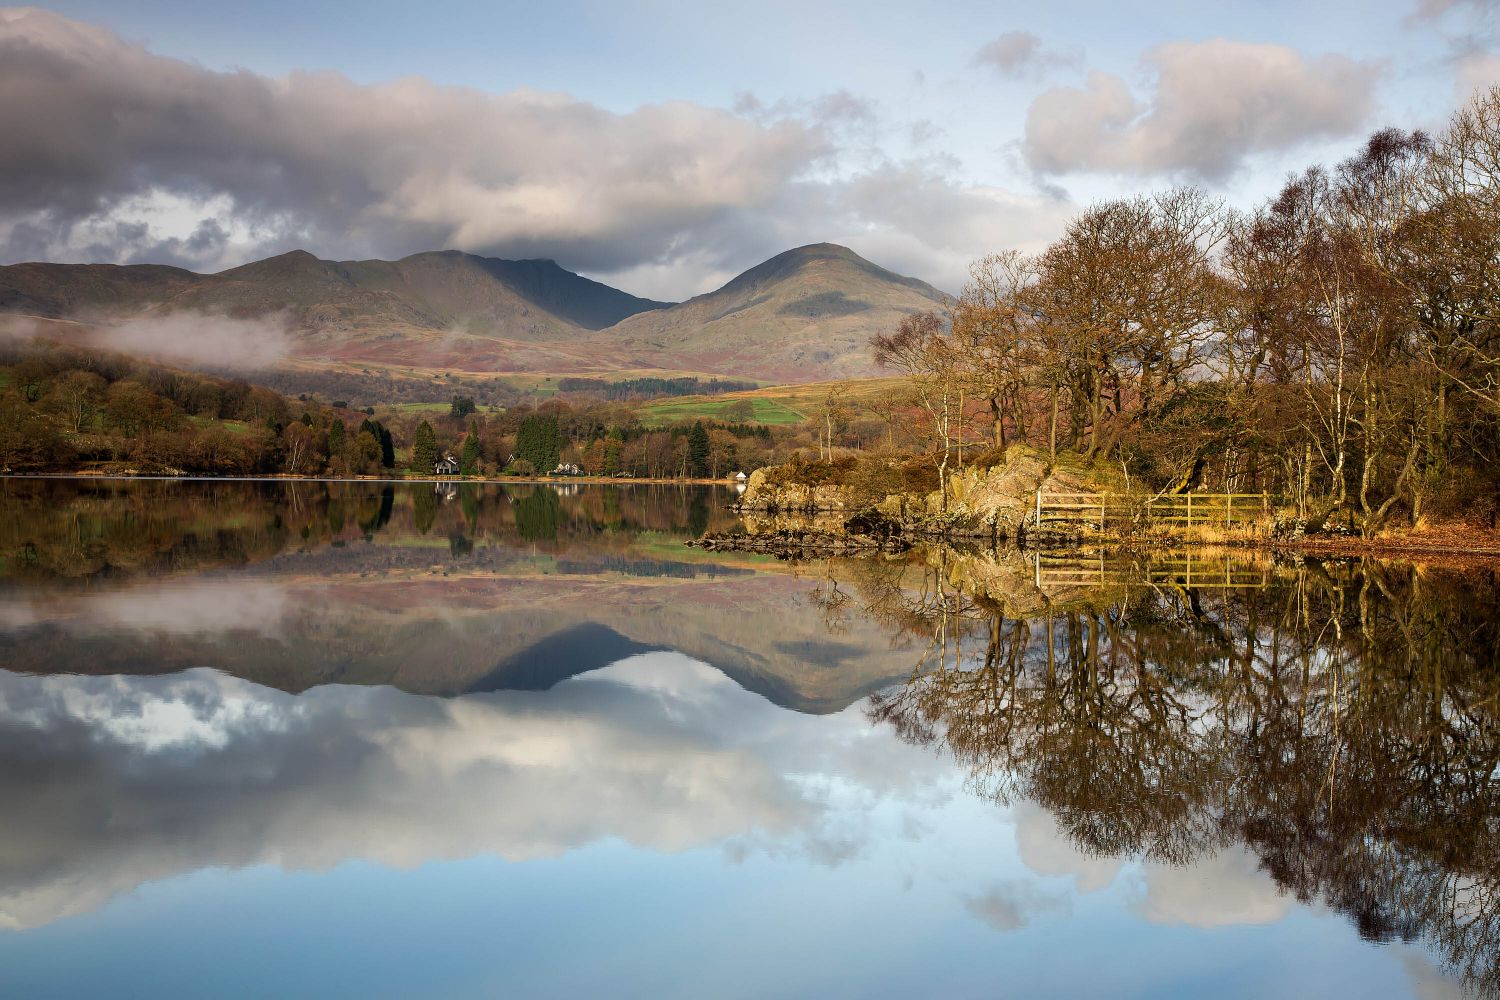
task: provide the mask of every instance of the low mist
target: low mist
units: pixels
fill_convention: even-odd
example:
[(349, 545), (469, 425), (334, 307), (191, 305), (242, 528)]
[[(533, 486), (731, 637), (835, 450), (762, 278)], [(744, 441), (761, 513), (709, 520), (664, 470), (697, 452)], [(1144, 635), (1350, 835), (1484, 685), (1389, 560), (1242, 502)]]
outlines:
[(184, 366), (251, 371), (272, 368), (289, 356), (291, 347), (287, 316), (283, 313), (248, 319), (193, 312), (180, 312), (166, 315), (134, 319), (116, 326), (96, 328), (88, 340), (90, 346), (136, 355), (141, 355)]
[(182, 367), (220, 371), (249, 372), (274, 368), (291, 354), (290, 317), (283, 312), (245, 320), (217, 314), (185, 311), (159, 316), (140, 317), (117, 323), (91, 323), (0, 315), (0, 344), (42, 340), (136, 356)]

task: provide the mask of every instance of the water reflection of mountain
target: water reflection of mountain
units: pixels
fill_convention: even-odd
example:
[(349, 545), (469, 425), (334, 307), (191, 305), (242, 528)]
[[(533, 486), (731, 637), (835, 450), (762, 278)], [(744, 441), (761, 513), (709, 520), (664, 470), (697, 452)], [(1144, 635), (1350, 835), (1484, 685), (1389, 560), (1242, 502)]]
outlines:
[(870, 714), (913, 744), (939, 746), (968, 769), (974, 791), (998, 802), (1032, 801), (1047, 809), (1078, 851), (1089, 856), (1189, 865), (1233, 847), (1248, 849), (1283, 891), (1302, 901), (1318, 901), (1346, 915), (1367, 939), (1424, 941), (1481, 993), (1500, 990), (1500, 573), (1449, 574), (1374, 562), (1308, 563), (1266, 568), (1265, 585), (1188, 587), (1117, 577), (1106, 586), (1038, 596), (995, 581), (993, 562), (940, 551), (904, 568), (851, 562), (842, 571), (854, 605), (914, 644), (912, 678), (874, 698)]
[[(714, 491), (665, 488), (584, 489), (565, 499), (544, 488), (472, 488), (420, 530), (422, 490), (378, 484), (72, 483), (17, 481), (0, 485), (7, 515), (0, 532), (14, 556), (3, 565), (10, 595), (0, 612), (0, 653), (10, 669), (37, 673), (154, 674), (207, 666), (290, 692), (326, 684), (389, 684), (414, 693), (450, 695), (509, 686), (532, 688), (595, 668), (640, 649), (677, 649), (717, 667), (748, 689), (801, 712), (837, 711), (905, 672), (901, 658), (874, 632), (863, 642), (828, 648), (819, 611), (799, 599), (804, 586), (778, 567), (690, 550), (680, 543), (714, 501)], [(524, 523), (524, 498), (545, 497), (546, 516)], [(552, 535), (535, 537), (544, 521)]]

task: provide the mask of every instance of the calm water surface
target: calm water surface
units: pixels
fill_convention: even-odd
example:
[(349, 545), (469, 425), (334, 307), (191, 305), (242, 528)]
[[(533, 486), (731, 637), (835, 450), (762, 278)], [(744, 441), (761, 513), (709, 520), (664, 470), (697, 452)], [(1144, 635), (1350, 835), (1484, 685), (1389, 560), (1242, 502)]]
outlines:
[(1457, 574), (1388, 565), (1157, 554), (1136, 560), (923, 550), (898, 559), (790, 564), (686, 548), (685, 538), (732, 526), (727, 494), (704, 488), (0, 481), (0, 997), (793, 997), (810, 996), (1494, 997), (1500, 978), (1500, 583), (1492, 571)]

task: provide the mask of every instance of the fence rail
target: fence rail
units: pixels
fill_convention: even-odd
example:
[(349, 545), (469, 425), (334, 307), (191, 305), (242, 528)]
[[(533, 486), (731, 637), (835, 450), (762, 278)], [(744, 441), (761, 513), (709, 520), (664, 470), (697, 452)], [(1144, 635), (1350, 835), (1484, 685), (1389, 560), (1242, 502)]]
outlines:
[(1268, 493), (1190, 493), (1161, 495), (1098, 493), (1045, 493), (1038, 488), (1035, 500), (1034, 523), (1039, 525), (1049, 522), (1093, 523), (1102, 531), (1109, 522), (1133, 523), (1140, 519), (1160, 523), (1207, 526), (1217, 524), (1225, 526), (1258, 522), (1269, 519), (1272, 499)]
[(1097, 556), (1049, 556), (1039, 553), (1032, 557), (1036, 587), (1053, 589), (1119, 584), (1219, 589), (1261, 589), (1268, 586), (1271, 576), (1269, 567), (1249, 563), (1228, 554), (1216, 556), (1180, 556), (1127, 562), (1108, 560), (1102, 552)]

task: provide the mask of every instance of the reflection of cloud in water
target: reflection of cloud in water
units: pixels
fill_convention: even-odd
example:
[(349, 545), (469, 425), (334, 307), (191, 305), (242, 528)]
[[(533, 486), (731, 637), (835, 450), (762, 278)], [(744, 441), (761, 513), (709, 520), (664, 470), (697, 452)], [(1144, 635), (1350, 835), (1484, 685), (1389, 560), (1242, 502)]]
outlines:
[(1279, 889), (1269, 874), (1260, 869), (1257, 859), (1242, 847), (1231, 847), (1196, 861), (1190, 868), (1153, 864), (1144, 865), (1145, 893), (1132, 908), (1139, 916), (1155, 924), (1182, 924), (1198, 928), (1273, 923), (1286, 916), (1295, 902)]
[(386, 688), (319, 687), (296, 698), (207, 671), (143, 678), (22, 677), (0, 673), (0, 799), (8, 820), (0, 830), (0, 924), (25, 928), (86, 911), (141, 883), (212, 865), (323, 868), (353, 857), (399, 866), (489, 852), (512, 859), (557, 854), (610, 836), (663, 852), (737, 841), (740, 849), (791, 849), (830, 862), (859, 852), (866, 830), (839, 813), (856, 804), (928, 789), (944, 767), (929, 756), (873, 732), (856, 709), (833, 717), (805, 717), (774, 707), (709, 668), (674, 654), (651, 654), (567, 682), (548, 692), (507, 692), (447, 700), (411, 696)]
[(1107, 888), (1115, 879), (1122, 867), (1121, 859), (1086, 854), (1073, 845), (1061, 831), (1051, 813), (1030, 802), (1018, 803), (1014, 811), (1017, 846), (1021, 861), (1032, 871), (1040, 875), (1074, 876), (1076, 890), (1083, 895)]
[(1413, 947), (1403, 946), (1400, 950), (1402, 964), (1411, 984), (1413, 996), (1418, 1000), (1463, 1000), (1474, 995), (1465, 989), (1460, 981), (1442, 972), (1428, 955)]
[(998, 931), (1011, 931), (1026, 926), (1035, 917), (1052, 914), (1068, 914), (1071, 910), (1071, 898), (1061, 894), (1049, 894), (1029, 882), (1013, 880), (996, 884), (981, 895), (963, 898), (965, 907), (978, 918)]
[[(1259, 866), (1255, 856), (1239, 846), (1197, 859), (1188, 867), (1149, 863), (1141, 865), (1140, 874), (1144, 888), (1130, 907), (1136, 915), (1152, 923), (1185, 925), (1200, 928), (1274, 923), (1284, 917), (1295, 904)], [(1014, 812), (1018, 856), (1030, 871), (1042, 876), (1072, 876), (1077, 893), (1086, 894), (1102, 890), (1114, 883), (1125, 864), (1121, 858), (1095, 856), (1078, 850), (1060, 830), (1051, 814), (1031, 802), (1018, 803)], [(1004, 907), (980, 913), (989, 920), (989, 912), (1004, 914)]]
[[(399, 867), (484, 854), (520, 859), (560, 854), (610, 837), (663, 853), (718, 845), (733, 859), (760, 853), (832, 865), (864, 853), (873, 837), (924, 837), (922, 817), (945, 804), (958, 786), (951, 764), (868, 724), (859, 706), (834, 716), (805, 716), (773, 706), (710, 668), (678, 654), (652, 652), (570, 680), (546, 692), (510, 691), (443, 700), (388, 689), (329, 685), (294, 696), (204, 670), (154, 677), (26, 677), (0, 673), (0, 924), (28, 928), (93, 909), (141, 884), (210, 866), (319, 869), (356, 857)], [(1018, 859), (1037, 876), (1071, 876), (1073, 885), (1003, 876), (960, 889), (960, 902), (974, 917), (999, 930), (1017, 929), (1045, 915), (1069, 913), (1072, 893), (1094, 893), (1115, 883), (1122, 861), (1085, 855), (1073, 847), (1044, 809), (1024, 802), (1012, 810)], [(1243, 852), (1230, 850), (1185, 870), (1145, 865), (1143, 891), (1130, 908), (1147, 921), (1205, 926), (1273, 922), (1293, 906)]]

